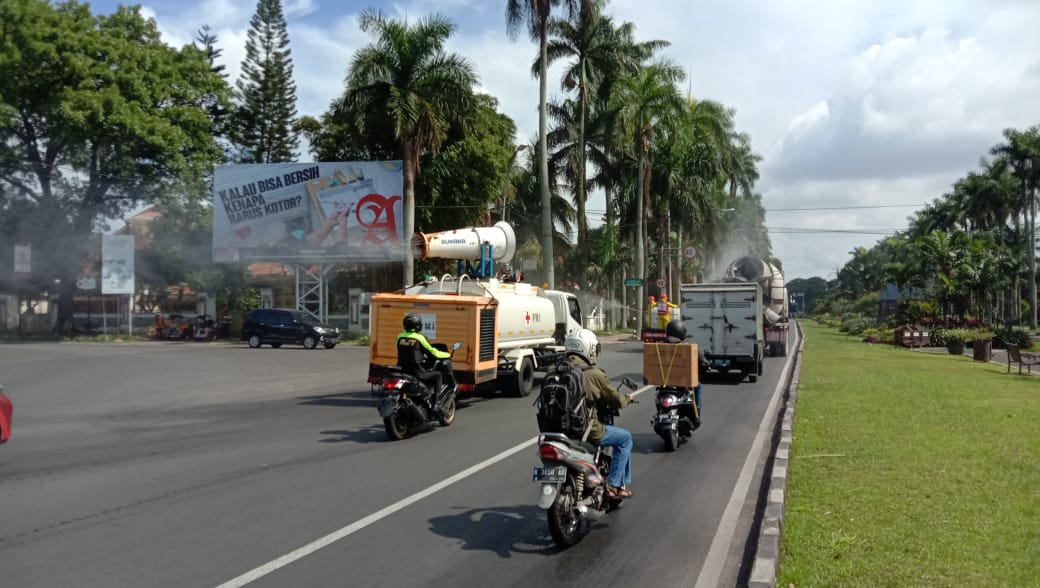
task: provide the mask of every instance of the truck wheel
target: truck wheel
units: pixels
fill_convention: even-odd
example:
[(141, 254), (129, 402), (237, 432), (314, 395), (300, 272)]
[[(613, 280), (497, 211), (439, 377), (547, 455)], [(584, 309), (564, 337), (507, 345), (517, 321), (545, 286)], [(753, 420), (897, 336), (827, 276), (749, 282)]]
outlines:
[(516, 371), (510, 383), (512, 388), (512, 394), (517, 397), (527, 397), (530, 393), (533, 386), (534, 374), (534, 367), (530, 357), (525, 357)]
[(757, 375), (753, 374), (750, 374), (748, 377), (749, 382), (752, 383), (756, 383), (757, 381)]

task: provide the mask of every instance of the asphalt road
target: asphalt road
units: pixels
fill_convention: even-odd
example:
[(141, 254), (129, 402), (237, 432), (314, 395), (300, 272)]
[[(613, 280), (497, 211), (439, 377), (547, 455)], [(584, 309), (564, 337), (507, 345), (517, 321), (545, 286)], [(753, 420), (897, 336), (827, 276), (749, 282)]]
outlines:
[[(586, 586), (621, 585), (692, 586), (736, 585), (748, 570), (742, 566), (765, 454), (751, 451), (785, 364), (785, 358), (767, 358), (765, 375), (755, 384), (708, 380), (703, 395), (705, 423), (677, 453), (666, 453), (649, 425), (653, 410), (652, 390), (616, 422), (634, 433), (632, 501), (595, 524), (581, 544), (562, 552), (553, 546), (530, 474), (538, 462), (533, 440), (537, 432), (531, 398), (470, 397), (460, 406), (455, 423), (400, 442), (387, 442), (366, 380), (367, 348), (253, 350), (222, 344), (0, 344), (0, 380), (15, 406), (12, 442), (0, 447), (0, 584), (7, 586), (310, 586)], [(601, 363), (613, 378), (642, 378), (639, 344), (605, 345)]]

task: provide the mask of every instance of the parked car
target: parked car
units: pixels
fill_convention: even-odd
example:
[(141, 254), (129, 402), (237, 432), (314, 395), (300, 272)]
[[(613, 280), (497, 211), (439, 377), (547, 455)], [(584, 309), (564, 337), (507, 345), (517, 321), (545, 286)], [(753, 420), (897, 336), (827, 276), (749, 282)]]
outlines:
[(10, 400), (3, 393), (3, 387), (0, 385), (0, 444), (5, 443), (10, 438), (12, 417), (13, 411), (13, 406)]
[(327, 350), (335, 347), (340, 338), (340, 330), (336, 327), (323, 324), (306, 312), (286, 309), (258, 309), (250, 311), (246, 316), (243, 325), (241, 339), (248, 342), (249, 347), (257, 348), (264, 344), (269, 344), (276, 349), (285, 344), (299, 344), (308, 349), (312, 349), (321, 343)]

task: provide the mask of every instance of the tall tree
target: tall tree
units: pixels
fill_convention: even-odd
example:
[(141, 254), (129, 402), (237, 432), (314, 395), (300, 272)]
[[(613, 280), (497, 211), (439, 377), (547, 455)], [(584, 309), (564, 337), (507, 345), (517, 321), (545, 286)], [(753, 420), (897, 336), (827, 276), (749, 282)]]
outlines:
[(234, 138), (240, 150), (239, 159), (242, 163), (278, 163), (294, 161), (298, 138), (294, 125), (297, 114), (296, 105), (296, 86), (293, 80), (293, 67), (288, 35), (281, 0), (258, 0), (255, 13), (251, 19), (246, 44), (246, 55), (242, 63), (242, 74), (236, 84), (238, 105), (235, 117)]
[[(225, 81), (227, 77), (226, 66), (218, 61), (224, 51), (217, 46), (218, 37), (213, 33), (208, 25), (204, 25), (197, 33), (193, 46), (205, 53), (212, 72)], [(223, 137), (227, 134), (228, 119), (231, 111), (227, 100), (230, 92), (227, 88), (223, 88), (221, 94), (214, 94), (204, 97), (202, 106), (208, 110), (213, 123), (212, 127), (214, 136)]]
[(507, 0), (506, 12), (507, 30), (511, 38), (515, 39), (520, 29), (526, 24), (531, 39), (539, 43), (539, 137), (538, 150), (539, 182), (542, 212), (541, 216), (542, 222), (543, 264), (546, 275), (546, 282), (550, 288), (554, 287), (555, 281), (553, 242), (552, 237), (553, 233), (547, 139), (547, 119), (548, 29), (554, 7), (562, 7), (566, 9), (568, 18), (574, 18), (578, 12), (580, 4), (586, 3), (590, 0)]
[(1020, 182), (1020, 208), (1023, 212), (1026, 229), (1025, 250), (1029, 271), (1030, 328), (1036, 329), (1038, 324), (1036, 258), (1036, 236), (1035, 232), (1036, 218), (1036, 194), (1040, 187), (1040, 125), (1023, 131), (1008, 128), (1003, 131), (1004, 142), (992, 148), (991, 153), (998, 157), (998, 164), (1008, 167), (1013, 175)]
[[(621, 124), (632, 145), (638, 159), (636, 194), (636, 206), (637, 230), (635, 252), (636, 276), (646, 281), (646, 216), (650, 208), (648, 192), (652, 175), (652, 148), (658, 125), (668, 126), (674, 124), (682, 109), (682, 102), (674, 85), (684, 77), (682, 70), (670, 61), (661, 61), (642, 67), (634, 76), (623, 78), (619, 83), (616, 96)], [(643, 286), (637, 286), (637, 299), (643, 301)]]
[[(380, 11), (366, 10), (360, 16), (361, 29), (375, 37), (375, 42), (354, 53), (347, 79), (347, 91), (340, 105), (348, 112), (354, 113), (354, 125), (364, 133), (373, 121), (391, 121), (403, 161), (404, 233), (407, 239), (414, 231), (415, 221), (416, 181), (421, 156), (427, 152), (438, 153), (452, 122), (460, 122), (471, 109), (474, 98), (473, 89), (479, 78), (470, 62), (457, 54), (444, 52), (444, 44), (457, 28), (446, 16), (436, 15), (421, 19), (412, 25), (390, 19)], [(414, 261), (410, 248), (404, 248), (403, 283), (407, 285), (414, 282)]]
[(212, 71), (204, 53), (190, 46), (177, 50), (162, 42), (155, 21), (144, 17), (139, 8), (120, 7), (109, 16), (93, 16), (88, 5), (71, 2), (59, 4), (36, 0), (0, 3), (0, 22), (6, 23), (0, 49), (0, 137), (0, 201), (7, 200), (2, 210), (20, 212), (14, 238), (33, 243), (34, 268), (41, 268), (47, 281), (60, 280), (60, 305), (55, 330), (62, 330), (70, 320), (76, 280), (87, 256), (96, 253), (88, 246), (92, 231), (106, 219), (118, 217), (140, 203), (161, 200), (183, 192), (186, 186), (196, 190), (221, 154), (211, 134), (211, 120), (202, 104), (206, 96), (223, 93), (224, 81)]

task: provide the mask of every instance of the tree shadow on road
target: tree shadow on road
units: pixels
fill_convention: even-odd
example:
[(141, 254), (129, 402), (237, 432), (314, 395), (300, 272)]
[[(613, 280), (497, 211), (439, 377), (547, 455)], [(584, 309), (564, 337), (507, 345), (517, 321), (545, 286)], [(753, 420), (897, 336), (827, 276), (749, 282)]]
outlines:
[(477, 550), (495, 552), (500, 558), (510, 558), (516, 554), (552, 555), (560, 552), (548, 532), (544, 511), (533, 505), (513, 506), (469, 509), (454, 515), (435, 517), (429, 520), (433, 532), (439, 535), (458, 540), (463, 550)]

